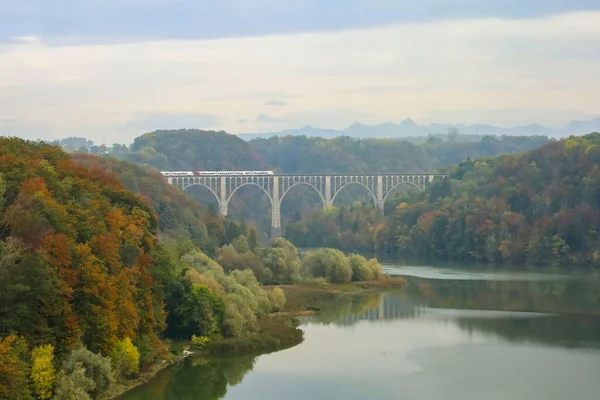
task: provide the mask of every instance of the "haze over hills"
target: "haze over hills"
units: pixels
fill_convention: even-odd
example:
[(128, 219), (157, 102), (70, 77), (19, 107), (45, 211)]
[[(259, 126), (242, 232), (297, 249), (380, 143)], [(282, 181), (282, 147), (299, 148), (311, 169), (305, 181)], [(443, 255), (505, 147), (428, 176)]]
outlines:
[(564, 128), (556, 129), (535, 123), (530, 125), (507, 128), (484, 124), (468, 125), (464, 124), (432, 123), (425, 125), (420, 125), (408, 118), (398, 123), (388, 122), (376, 125), (367, 125), (356, 122), (343, 130), (327, 129), (318, 128), (308, 125), (298, 129), (288, 129), (277, 132), (238, 134), (243, 140), (250, 140), (256, 138), (268, 138), (274, 136), (299, 135), (328, 138), (343, 136), (362, 138), (402, 138), (424, 136), (432, 134), (443, 134), (455, 129), (461, 134), (474, 135), (499, 135), (519, 136), (542, 135), (553, 137), (566, 137), (572, 135), (583, 135), (591, 132), (600, 131), (600, 118), (584, 121), (571, 121)]

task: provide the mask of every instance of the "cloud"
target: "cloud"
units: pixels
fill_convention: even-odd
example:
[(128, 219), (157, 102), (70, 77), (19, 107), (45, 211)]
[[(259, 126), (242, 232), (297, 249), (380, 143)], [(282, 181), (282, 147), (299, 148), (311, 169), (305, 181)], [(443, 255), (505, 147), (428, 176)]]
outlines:
[(271, 100), (264, 103), (265, 105), (276, 106), (286, 106), (288, 103), (284, 101), (276, 100)]
[[(409, 116), (419, 122), (486, 122), (509, 126), (514, 124), (512, 119), (549, 124), (561, 124), (584, 115), (597, 115), (600, 61), (600, 11), (524, 19), (461, 19), (412, 24), (401, 24), (344, 31), (206, 40), (162, 40), (120, 44), (52, 46), (40, 41), (0, 43), (0, 118), (15, 119), (11, 131), (33, 132), (32, 127), (50, 127), (62, 136), (106, 137), (107, 142), (128, 140), (145, 131), (161, 128), (195, 127), (227, 130), (233, 133), (297, 127), (308, 124), (325, 128), (343, 129), (353, 122), (374, 123), (399, 120)], [(289, 103), (284, 108), (267, 108), (264, 103), (274, 100)], [(524, 110), (521, 114), (500, 112), (500, 110)], [(563, 110), (573, 110), (573, 117)]]
[(256, 121), (262, 123), (273, 124), (277, 124), (284, 123), (288, 121), (288, 119), (284, 117), (273, 117), (266, 114), (260, 114), (256, 116)]
[(217, 0), (207, 1), (185, 0), (92, 0), (84, 2), (69, 0), (4, 0), (0, 6), (0, 41), (16, 36), (40, 36), (48, 43), (59, 44), (70, 43), (91, 44), (163, 39), (208, 39), (228, 37), (242, 37), (293, 33), (335, 31), (400, 23), (424, 22), (454, 19), (502, 18), (523, 19), (579, 11), (600, 10), (600, 3), (596, 0), (479, 0), (475, 1), (453, 0), (349, 0), (341, 7), (339, 2), (327, 0), (296, 0), (283, 2), (279, 0)]

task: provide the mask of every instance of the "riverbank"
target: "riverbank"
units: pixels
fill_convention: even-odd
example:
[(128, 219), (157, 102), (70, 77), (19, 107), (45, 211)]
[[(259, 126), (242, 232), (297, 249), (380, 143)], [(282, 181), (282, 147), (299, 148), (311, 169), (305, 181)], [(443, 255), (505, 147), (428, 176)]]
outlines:
[[(188, 356), (195, 358), (211, 357), (222, 355), (263, 354), (283, 350), (300, 344), (303, 340), (303, 331), (298, 328), (298, 322), (295, 317), (312, 315), (318, 312), (324, 304), (342, 295), (357, 295), (372, 292), (398, 289), (406, 286), (406, 279), (385, 276), (375, 281), (352, 282), (347, 284), (314, 284), (292, 285), (278, 285), (286, 294), (286, 306), (279, 312), (258, 319), (258, 331), (246, 337), (230, 338), (209, 342), (201, 349), (189, 349), (193, 352)], [(111, 390), (106, 399), (118, 399), (125, 393), (152, 380), (159, 372), (170, 365), (182, 362), (187, 356), (179, 355), (174, 355), (168, 360), (160, 364), (154, 364), (144, 371), (135, 379), (122, 383), (116, 384)], [(191, 344), (187, 342), (182, 348), (188, 348)]]

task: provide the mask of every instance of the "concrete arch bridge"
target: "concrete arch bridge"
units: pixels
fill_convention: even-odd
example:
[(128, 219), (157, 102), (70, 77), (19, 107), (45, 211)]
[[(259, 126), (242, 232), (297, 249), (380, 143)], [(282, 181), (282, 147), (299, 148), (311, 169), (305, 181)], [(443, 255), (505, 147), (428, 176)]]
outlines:
[(333, 205), (334, 200), (341, 190), (350, 185), (358, 185), (364, 187), (377, 206), (383, 211), (385, 201), (395, 188), (401, 185), (409, 185), (423, 191), (435, 180), (444, 180), (448, 175), (436, 174), (327, 174), (293, 175), (287, 174), (262, 176), (234, 175), (209, 175), (193, 176), (183, 175), (179, 176), (171, 174), (165, 177), (172, 186), (178, 187), (184, 190), (193, 186), (202, 186), (206, 188), (214, 195), (219, 207), (220, 212), (223, 216), (227, 215), (229, 201), (238, 189), (247, 185), (254, 185), (262, 189), (267, 196), (272, 206), (272, 238), (281, 236), (281, 225), (280, 210), (281, 202), (293, 187), (300, 185), (305, 185), (315, 190), (325, 208)]

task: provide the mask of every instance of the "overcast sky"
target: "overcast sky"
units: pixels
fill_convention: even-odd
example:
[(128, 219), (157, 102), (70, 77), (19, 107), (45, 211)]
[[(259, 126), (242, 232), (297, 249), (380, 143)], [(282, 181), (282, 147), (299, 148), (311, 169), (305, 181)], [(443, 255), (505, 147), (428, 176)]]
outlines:
[(46, 139), (79, 135), (100, 142), (128, 142), (145, 132), (161, 128), (224, 129), (232, 133), (271, 131), (308, 125), (341, 129), (356, 121), (368, 124), (412, 118), (417, 122), (486, 123), (508, 126), (537, 122), (558, 128), (572, 120), (600, 117), (600, 0), (589, 0), (120, 0), (0, 0), (0, 134)]

